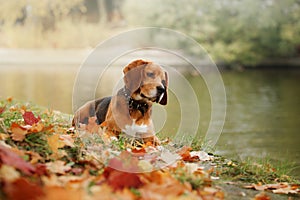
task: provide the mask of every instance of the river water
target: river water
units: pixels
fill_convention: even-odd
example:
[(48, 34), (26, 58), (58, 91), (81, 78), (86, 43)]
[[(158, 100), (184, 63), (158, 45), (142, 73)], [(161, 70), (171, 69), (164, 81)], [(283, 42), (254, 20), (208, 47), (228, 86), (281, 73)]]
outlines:
[[(225, 85), (227, 101), (227, 110), (225, 124), (221, 135), (215, 147), (217, 153), (239, 160), (244, 160), (250, 157), (267, 157), (273, 160), (282, 161), (295, 162), (296, 166), (292, 173), (299, 176), (300, 172), (300, 133), (299, 129), (300, 123), (300, 70), (248, 70), (243, 72), (229, 71), (225, 71), (221, 73)], [(73, 86), (78, 68), (73, 66), (44, 68), (32, 67), (19, 67), (10, 66), (8, 67), (0, 67), (0, 97), (3, 98), (10, 96), (20, 100), (28, 101), (68, 113), (72, 113), (72, 96)], [(200, 100), (201, 120), (200, 119), (199, 136), (207, 130), (207, 125), (210, 119), (210, 106), (209, 93), (203, 89), (205, 85), (199, 77), (192, 76), (188, 78), (193, 87), (200, 91), (197, 95)], [(165, 136), (173, 136), (170, 133), (176, 129), (180, 120), (180, 109), (175, 97), (170, 93), (169, 104), (164, 115), (167, 119), (164, 129), (161, 130)], [(100, 84), (99, 89), (98, 96), (103, 96), (111, 94), (111, 87), (119, 78), (121, 74), (117, 74), (116, 77), (109, 77), (105, 83)], [(165, 125), (160, 123), (160, 120), (154, 119), (158, 127)], [(159, 117), (154, 110), (154, 117)]]
[(292, 71), (270, 70), (260, 71), (246, 71), (241, 73), (237, 72), (225, 72), (222, 74), (226, 88), (227, 96), (227, 113), (226, 122), (221, 136), (219, 142), (219, 149), (224, 151), (228, 154), (233, 155), (242, 159), (246, 158), (246, 156), (259, 157), (268, 157), (275, 160), (286, 161), (293, 161), (298, 164), (293, 172), (300, 178), (300, 133), (299, 129), (300, 121), (300, 71)]

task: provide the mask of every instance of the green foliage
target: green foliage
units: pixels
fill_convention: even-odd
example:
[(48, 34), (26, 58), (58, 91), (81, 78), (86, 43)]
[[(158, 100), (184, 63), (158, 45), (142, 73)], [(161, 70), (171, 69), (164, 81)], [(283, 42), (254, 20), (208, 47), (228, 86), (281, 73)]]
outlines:
[(78, 10), (85, 11), (85, 8), (83, 4), (83, 0), (66, 0), (62, 1), (58, 0), (47, 0), (43, 1), (37, 0), (13, 0), (9, 1), (1, 0), (0, 15), (0, 22), (5, 25), (9, 26), (18, 23), (18, 20), (24, 19), (26, 23), (36, 26), (41, 27), (49, 25), (54, 22), (69, 15), (74, 8), (77, 8)]
[[(140, 26), (153, 26), (169, 28), (183, 32), (195, 39), (206, 49), (215, 60), (220, 61), (232, 66), (237, 65), (255, 66), (263, 60), (275, 58), (288, 58), (297, 56), (300, 43), (300, 2), (296, 0), (279, 1), (271, 0), (262, 1), (256, 0), (213, 0), (209, 1), (201, 0), (163, 0), (126, 0), (123, 6), (124, 15), (129, 28)], [(111, 29), (110, 25), (101, 23), (97, 24), (89, 24), (81, 14), (87, 12), (86, 1), (82, 0), (48, 0), (44, 1), (36, 0), (16, 0), (8, 1), (0, 0), (1, 4), (0, 11), (0, 45), (7, 47), (37, 47), (72, 48), (96, 46), (101, 40), (115, 34), (121, 30)], [(187, 45), (180, 41), (170, 41), (177, 42), (182, 46)], [(24, 19), (24, 12), (28, 14)], [(171, 38), (166, 38), (168, 43)]]
[(191, 36), (195, 39), (208, 50), (214, 59), (223, 61), (228, 64), (245, 65), (250, 66), (258, 64), (262, 60), (267, 58), (282, 57), (291, 57), (296, 56), (296, 46), (300, 44), (300, 23), (298, 19), (300, 18), (300, 4), (298, 0), (278, 1), (260, 1), (246, 0), (242, 1), (236, 0), (232, 1), (224, 0), (221, 1), (217, 0), (208, 1), (200, 0), (192, 0), (188, 1), (180, 0), (175, 1), (169, 0), (162, 1), (154, 0), (138, 1), (132, 0), (131, 2), (135, 7), (136, 14), (144, 17), (134, 18), (133, 14), (130, 22), (140, 25), (166, 27), (181, 31)]

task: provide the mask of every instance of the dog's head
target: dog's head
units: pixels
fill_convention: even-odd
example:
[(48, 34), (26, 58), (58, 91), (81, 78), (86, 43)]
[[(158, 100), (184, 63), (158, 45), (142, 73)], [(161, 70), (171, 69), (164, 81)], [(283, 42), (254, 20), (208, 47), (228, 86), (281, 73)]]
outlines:
[(124, 74), (124, 78), (125, 86), (131, 93), (131, 98), (138, 100), (142, 100), (156, 102), (166, 106), (167, 102), (167, 97), (168, 77), (167, 72), (163, 70), (160, 66), (152, 62), (141, 60), (135, 60), (127, 65), (123, 70)]

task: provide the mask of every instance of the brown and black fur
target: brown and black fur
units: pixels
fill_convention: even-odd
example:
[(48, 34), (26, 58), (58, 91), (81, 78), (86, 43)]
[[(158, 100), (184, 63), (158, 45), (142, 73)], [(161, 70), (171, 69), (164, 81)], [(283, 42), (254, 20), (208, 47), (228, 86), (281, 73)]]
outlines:
[(75, 113), (73, 121), (73, 125), (80, 126), (80, 124), (87, 124), (90, 117), (97, 117), (97, 123), (103, 127), (112, 135), (117, 135), (129, 126), (135, 124), (138, 126), (147, 126), (147, 131), (143, 134), (148, 135), (154, 135), (154, 129), (151, 117), (152, 111), (152, 104), (155, 102), (165, 105), (167, 104), (167, 97), (168, 77), (166, 72), (159, 66), (151, 62), (142, 60), (137, 60), (132, 62), (124, 68), (124, 81), (125, 85), (124, 88), (120, 89), (115, 96), (103, 98), (88, 102)]

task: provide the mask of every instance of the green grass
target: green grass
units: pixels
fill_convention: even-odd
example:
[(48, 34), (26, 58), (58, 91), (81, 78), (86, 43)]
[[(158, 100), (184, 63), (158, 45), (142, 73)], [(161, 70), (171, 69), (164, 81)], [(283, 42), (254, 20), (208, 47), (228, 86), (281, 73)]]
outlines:
[(291, 162), (277, 162), (273, 161), (268, 158), (260, 159), (256, 159), (250, 158), (242, 162), (239, 162), (228, 160), (222, 157), (219, 157), (216, 159), (217, 165), (216, 175), (219, 175), (222, 179), (226, 179), (232, 181), (236, 181), (248, 183), (260, 183), (265, 184), (283, 182), (295, 183), (299, 184), (300, 182), (295, 177), (290, 176), (292, 169), (296, 166)]
[[(300, 182), (297, 178), (292, 176), (292, 172), (296, 167), (296, 163), (283, 161), (279, 161), (273, 160), (269, 158), (249, 158), (244, 161), (234, 161), (227, 159), (223, 156), (215, 155), (214, 154), (215, 150), (214, 148), (209, 147), (209, 143), (201, 139), (196, 138), (192, 138), (191, 146), (194, 151), (198, 151), (202, 150), (210, 154), (215, 156), (215, 160), (211, 162), (216, 165), (216, 169), (213, 175), (222, 177), (220, 179), (249, 183), (262, 183), (264, 184), (282, 182), (286, 182), (299, 184)], [(197, 180), (191, 179), (191, 177), (182, 177), (179, 175), (183, 173), (177, 173), (178, 180), (190, 182), (194, 186), (198, 185)], [(177, 147), (181, 147), (178, 144)]]
[[(7, 137), (3, 139), (7, 144), (22, 150), (26, 151), (30, 151), (38, 153), (44, 160), (49, 159), (49, 156), (53, 153), (50, 148), (47, 141), (47, 137), (55, 132), (59, 132), (63, 129), (68, 129), (65, 127), (70, 127), (70, 116), (66, 114), (50, 110), (44, 107), (36, 105), (35, 104), (12, 99), (5, 100), (0, 100), (0, 107), (5, 107), (5, 109), (0, 115), (0, 129), (0, 133), (7, 135)], [(40, 132), (27, 134), (23, 141), (14, 141), (11, 137), (10, 127), (13, 122), (20, 124), (24, 124), (23, 120), (22, 111), (26, 111), (24, 110), (33, 112), (35, 116), (40, 116), (43, 123), (46, 128)], [(76, 148), (66, 148), (66, 152), (74, 157), (78, 149)]]

